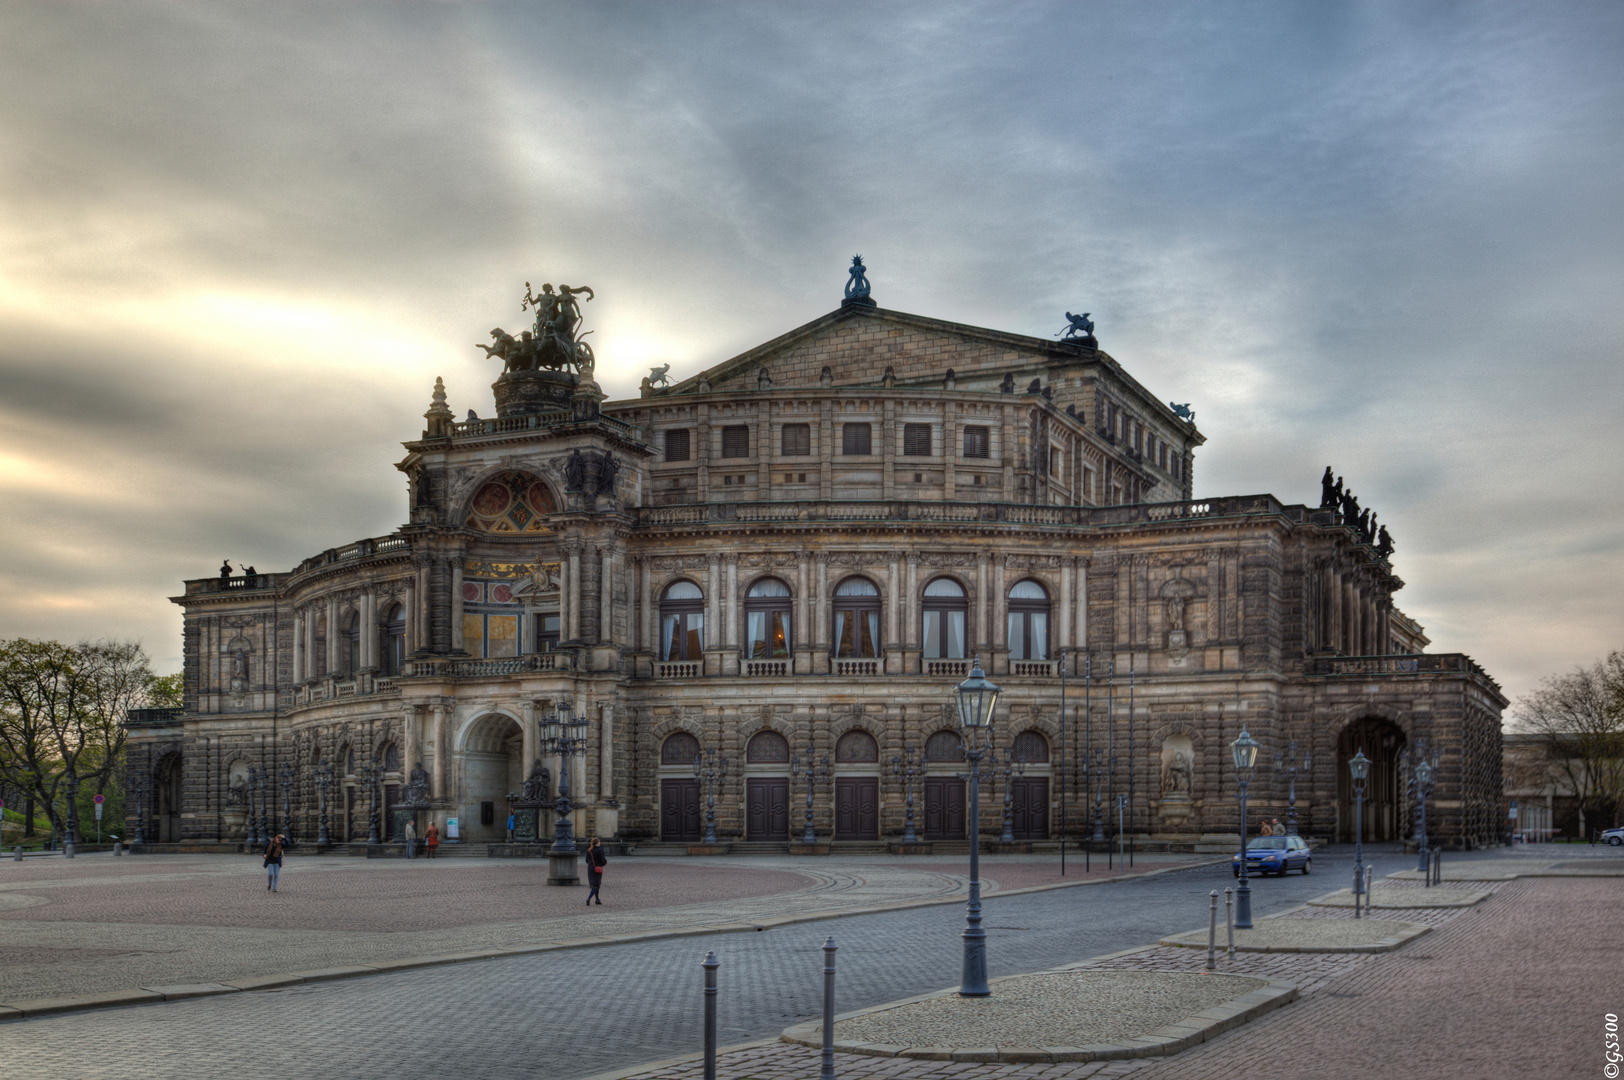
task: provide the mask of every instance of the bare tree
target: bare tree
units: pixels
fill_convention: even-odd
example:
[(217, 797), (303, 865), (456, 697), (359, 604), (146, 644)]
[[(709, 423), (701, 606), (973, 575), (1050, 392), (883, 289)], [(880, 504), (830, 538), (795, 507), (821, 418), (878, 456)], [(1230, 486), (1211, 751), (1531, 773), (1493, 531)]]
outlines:
[(1615, 651), (1595, 664), (1544, 680), (1538, 689), (1518, 701), (1513, 714), (1518, 729), (1537, 736), (1544, 747), (1549, 773), (1574, 794), (1587, 829), (1616, 822), (1624, 804), (1624, 653)]

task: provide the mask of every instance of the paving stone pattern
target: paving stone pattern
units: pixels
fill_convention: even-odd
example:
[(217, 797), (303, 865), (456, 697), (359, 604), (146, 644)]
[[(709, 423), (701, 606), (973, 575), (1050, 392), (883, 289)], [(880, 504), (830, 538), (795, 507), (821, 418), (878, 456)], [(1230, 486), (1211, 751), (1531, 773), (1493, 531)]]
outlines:
[[(954, 905), (849, 917), (768, 931), (623, 944), (398, 972), (364, 978), (0, 1024), (0, 1053), (8, 1080), (58, 1080), (106, 1076), (127, 1080), (220, 1074), (239, 1080), (290, 1080), (338, 1075), (484, 1080), (544, 1076), (564, 1080), (658, 1060), (697, 1046), (700, 1032), (700, 960), (708, 947), (721, 957), (721, 1039), (728, 1044), (769, 1037), (821, 1011), (822, 937), (833, 933), (839, 944), (841, 1012), (954, 986), (959, 974), (962, 908)], [(1228, 881), (1228, 869), (1208, 866), (1119, 883), (988, 898), (989, 970), (994, 976), (1042, 969), (1144, 944), (1188, 925), (1205, 908), (1207, 891)], [(1258, 914), (1290, 907), (1327, 890), (1318, 875), (1258, 882), (1253, 901)], [(1333, 873), (1351, 866), (1351, 853), (1322, 860)], [(1378, 873), (1407, 865), (1398, 855), (1378, 860)], [(255, 1031), (276, 1032), (270, 1041), (253, 1038)], [(1068, 1075), (1118, 1075), (1097, 1070)]]

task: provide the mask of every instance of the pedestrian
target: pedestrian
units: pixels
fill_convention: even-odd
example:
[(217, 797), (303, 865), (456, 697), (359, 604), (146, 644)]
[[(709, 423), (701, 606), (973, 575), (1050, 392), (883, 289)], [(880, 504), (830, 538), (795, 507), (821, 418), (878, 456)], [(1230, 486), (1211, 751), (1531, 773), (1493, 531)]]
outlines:
[(1272, 836), (1273, 834), (1271, 827), (1268, 821), (1264, 820), (1260, 826), (1259, 835), (1262, 836)]
[(586, 867), (588, 875), (589, 892), (586, 901), (589, 906), (595, 901), (601, 906), (602, 902), (599, 895), (603, 872), (607, 862), (607, 856), (599, 838), (593, 836), (586, 854)]
[(416, 830), (414, 821), (409, 817), (405, 824), (404, 833), (404, 838), (406, 846), (406, 854), (409, 859), (415, 858)]
[(427, 827), (425, 835), (425, 842), (426, 856), (431, 859), (435, 857), (439, 841), (439, 836), (436, 824), (432, 820)]
[(510, 812), (506, 826), (508, 843), (512, 843), (514, 839), (516, 823), (515, 815)]
[(1287, 831), (1285, 827), (1278, 818), (1272, 820), (1273, 830), (1273, 835), (1278, 836), (1283, 836), (1287, 835)]
[(264, 852), (264, 866), (267, 870), (268, 876), (267, 890), (277, 892), (280, 870), (282, 866), (285, 843), (285, 836), (279, 832), (267, 843)]

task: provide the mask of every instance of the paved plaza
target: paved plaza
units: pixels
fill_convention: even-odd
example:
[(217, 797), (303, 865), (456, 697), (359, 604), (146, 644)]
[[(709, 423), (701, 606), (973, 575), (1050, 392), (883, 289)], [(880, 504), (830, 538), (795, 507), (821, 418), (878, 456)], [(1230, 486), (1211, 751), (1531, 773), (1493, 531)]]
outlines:
[[(634, 941), (290, 986), (276, 989), (0, 1023), (0, 1059), (18, 1080), (228, 1075), (246, 1080), (348, 1075), (477, 1080), (546, 1076), (560, 1080), (610, 1074), (682, 1079), (699, 1075), (693, 1059), (650, 1065), (699, 1048), (700, 956), (712, 947), (720, 958), (722, 1044), (760, 1044), (722, 1056), (722, 1076), (766, 1080), (817, 1075), (816, 1051), (772, 1041), (782, 1030), (819, 1014), (822, 937), (832, 933), (840, 945), (839, 1009), (845, 1013), (940, 989), (957, 982), (962, 907), (948, 904), (879, 911), (746, 932)], [(839, 1056), (842, 1078), (1061, 1078), (1134, 1074), (1136, 1078), (1413, 1076), (1556, 1077), (1599, 1073), (1601, 1012), (1619, 1012), (1616, 917), (1624, 883), (1615, 877), (1519, 877), (1476, 886), (1491, 897), (1470, 908), (1381, 909), (1377, 919), (1427, 924), (1433, 930), (1395, 953), (1245, 954), (1219, 962), (1223, 974), (1291, 981), (1301, 998), (1209, 1042), (1164, 1060), (1008, 1065)], [(1113, 883), (1019, 893), (1015, 881), (1038, 886), (1045, 856), (985, 861), (1005, 892), (988, 895), (989, 961), (995, 978), (1121, 953), (1092, 966), (1124, 969), (1200, 971), (1206, 951), (1153, 945), (1204, 923), (1207, 893), (1234, 884), (1226, 866), (1200, 865)], [(770, 901), (834, 910), (834, 897), (873, 888), (880, 903), (899, 902), (889, 874), (953, 875), (950, 860), (671, 859), (641, 864), (673, 884), (692, 869), (705, 881), (731, 875), (824, 874), (787, 893), (762, 892), (689, 905), (728, 925)], [(1294, 919), (1349, 919), (1349, 910), (1305, 904), (1347, 883), (1352, 851), (1337, 849), (1316, 855), (1314, 875), (1253, 880), (1255, 913)], [(1379, 877), (1413, 866), (1413, 856), (1367, 851)], [(388, 878), (417, 868), (367, 866), (331, 871)], [(51, 924), (13, 917), (38, 906), (0, 911), (6, 930)], [(291, 947), (307, 930), (272, 928), (263, 935)], [(1617, 873), (1624, 861), (1602, 850), (1594, 865)], [(1538, 871), (1555, 860), (1527, 857), (1518, 864)], [(640, 861), (624, 858), (614, 868), (629, 872)], [(535, 923), (572, 922), (571, 916), (551, 915)], [(72, 871), (95, 881), (84, 859)], [(252, 1033), (275, 1031), (267, 1046)], [(512, 870), (468, 867), (481, 875)]]

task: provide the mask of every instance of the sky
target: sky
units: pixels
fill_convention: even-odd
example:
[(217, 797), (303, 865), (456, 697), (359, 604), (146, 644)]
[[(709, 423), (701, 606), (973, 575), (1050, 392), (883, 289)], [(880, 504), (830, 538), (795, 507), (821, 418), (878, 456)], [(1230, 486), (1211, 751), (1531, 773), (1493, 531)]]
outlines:
[(525, 281), (585, 284), (600, 383), (620, 398), (655, 364), (683, 377), (837, 308), (852, 253), (863, 253), (881, 307), (1041, 337), (1056, 336), (1067, 310), (1092, 312), (1102, 346), (1160, 398), (1192, 403), (1208, 443), (1196, 457), (1196, 496), (1263, 493), (1314, 503), (1328, 463), (1393, 532), (1400, 607), (1426, 627), (1436, 652), (1468, 652), (1512, 695), (1624, 645), (1624, 377), (1624, 4), (1598, 3), (1004, 3), (153, 4), (8, 3), (0, 16), (0, 637), (140, 638), (162, 671), (179, 669), (181, 581), (214, 574), (223, 558), (268, 572), (361, 537), (386, 535), (406, 519), (401, 441), (417, 438), (438, 375), (456, 412), (489, 414), (496, 364), (472, 346), (494, 326), (519, 329)]

